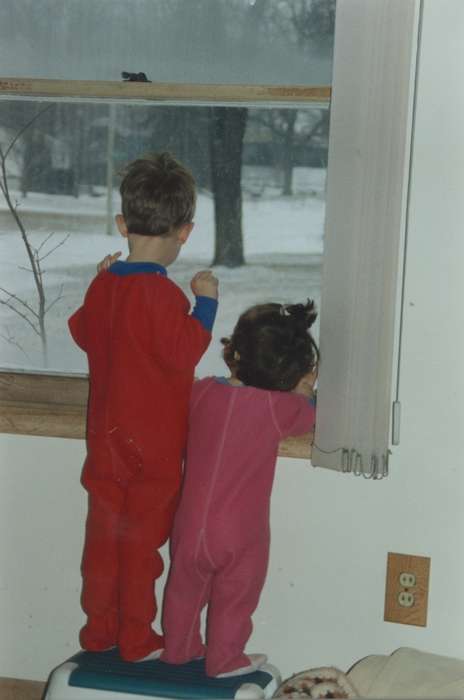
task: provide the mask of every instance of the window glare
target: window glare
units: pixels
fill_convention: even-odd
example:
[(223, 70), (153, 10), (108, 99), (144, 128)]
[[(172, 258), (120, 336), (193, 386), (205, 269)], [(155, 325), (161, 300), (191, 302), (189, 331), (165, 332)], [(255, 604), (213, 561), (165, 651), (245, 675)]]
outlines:
[(0, 63), (2, 76), (78, 80), (121, 80), (121, 71), (145, 72), (149, 80), (156, 82), (326, 85), (331, 83), (331, 70), (335, 0), (194, 0), (44, 0), (3, 0), (0, 4)]

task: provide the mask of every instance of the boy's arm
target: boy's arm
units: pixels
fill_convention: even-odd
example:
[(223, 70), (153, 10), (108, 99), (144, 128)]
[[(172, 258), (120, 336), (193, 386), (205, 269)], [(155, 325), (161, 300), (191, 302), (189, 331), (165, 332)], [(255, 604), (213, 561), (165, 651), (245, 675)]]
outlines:
[(189, 315), (189, 303), (182, 291), (174, 285), (170, 285), (167, 289), (162, 302), (154, 305), (153, 319), (154, 323), (153, 333), (155, 352), (166, 365), (181, 370), (195, 368), (211, 341), (211, 333), (215, 318), (218, 304), (217, 299), (204, 295), (197, 295), (193, 312)]
[(71, 334), (73, 338), (76, 343), (82, 350), (86, 351), (87, 347), (86, 348), (87, 344), (85, 328), (85, 322), (84, 318), (85, 316), (84, 307), (82, 306), (69, 318), (68, 322), (68, 326)]
[(87, 353), (87, 335), (85, 317), (86, 317), (85, 302), (92, 286), (100, 273), (107, 270), (121, 255), (121, 251), (117, 251), (116, 253), (107, 255), (104, 259), (99, 262), (97, 266), (97, 274), (87, 291), (83, 305), (68, 319), (68, 326), (72, 336), (77, 345)]
[(197, 295), (195, 301), (195, 305), (191, 314), (191, 318), (196, 318), (207, 331), (211, 333), (216, 316), (218, 305), (218, 300), (207, 296)]

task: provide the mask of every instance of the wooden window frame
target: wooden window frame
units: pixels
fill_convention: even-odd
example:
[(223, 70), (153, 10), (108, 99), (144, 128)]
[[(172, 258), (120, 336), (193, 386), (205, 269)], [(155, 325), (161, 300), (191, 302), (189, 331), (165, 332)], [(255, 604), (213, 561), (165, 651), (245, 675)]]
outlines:
[(37, 79), (0, 77), (0, 96), (34, 98), (79, 99), (132, 101), (136, 100), (185, 104), (208, 104), (212, 105), (223, 104), (265, 103), (270, 106), (288, 104), (329, 103), (331, 96), (331, 86), (277, 85), (196, 84), (138, 82), (124, 81), (96, 81)]
[[(0, 97), (14, 97), (64, 101), (77, 99), (84, 100), (167, 103), (181, 105), (251, 105), (262, 104), (270, 107), (279, 106), (307, 106), (311, 104), (329, 104), (331, 97), (331, 88), (327, 86), (232, 85), (151, 83), (96, 81), (71, 81), (0, 77)], [(88, 386), (88, 377), (84, 375), (49, 372), (14, 371), (0, 368), (0, 433), (80, 439), (85, 439)], [(309, 459), (311, 455), (311, 434), (282, 441), (279, 448), (279, 456)]]

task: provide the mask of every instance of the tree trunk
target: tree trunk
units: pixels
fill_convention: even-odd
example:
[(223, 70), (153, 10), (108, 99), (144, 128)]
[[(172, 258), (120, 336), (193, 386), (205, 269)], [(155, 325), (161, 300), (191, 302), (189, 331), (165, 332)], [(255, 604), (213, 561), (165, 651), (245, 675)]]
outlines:
[(292, 186), (293, 172), (293, 155), (295, 128), (297, 110), (288, 110), (285, 114), (284, 118), (286, 123), (286, 127), (283, 144), (282, 162), (283, 176), (283, 184), (282, 195), (287, 196), (291, 196), (293, 192)]
[(215, 252), (213, 264), (234, 267), (244, 265), (242, 226), (242, 209), (241, 176), (243, 141), (247, 118), (247, 108), (214, 107), (211, 111), (210, 138), (212, 192), (214, 197), (215, 227)]

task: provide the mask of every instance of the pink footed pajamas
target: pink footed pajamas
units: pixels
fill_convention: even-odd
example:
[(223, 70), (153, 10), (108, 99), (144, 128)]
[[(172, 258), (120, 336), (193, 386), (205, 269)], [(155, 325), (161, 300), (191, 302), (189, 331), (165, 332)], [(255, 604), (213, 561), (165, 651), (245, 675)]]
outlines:
[[(232, 386), (225, 380), (210, 377), (194, 383), (191, 404), (186, 468), (180, 504), (176, 515), (171, 542), (171, 568), (164, 598), (163, 622), (165, 641), (164, 661), (179, 664), (206, 655), (206, 671), (211, 677), (249, 665), (244, 649), (252, 630), (251, 616), (257, 606), (267, 571), (270, 535), (269, 528), (270, 499), (279, 442), (286, 436), (308, 433), (314, 427), (315, 409), (307, 397), (289, 392), (268, 391), (247, 386)], [(203, 644), (200, 633), (200, 612), (208, 604), (207, 647)]]

